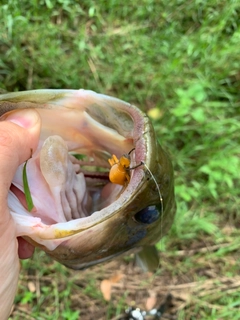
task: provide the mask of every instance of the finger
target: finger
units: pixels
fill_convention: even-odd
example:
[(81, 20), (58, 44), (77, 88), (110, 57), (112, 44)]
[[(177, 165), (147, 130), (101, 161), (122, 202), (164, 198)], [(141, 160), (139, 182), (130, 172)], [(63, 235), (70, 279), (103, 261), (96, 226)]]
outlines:
[(18, 166), (29, 158), (31, 154), (31, 149), (35, 150), (37, 146), (39, 138), (41, 122), (38, 113), (33, 110), (21, 110), (23, 111), (11, 112), (1, 117), (0, 126), (0, 175), (1, 179), (0, 186), (0, 299), (1, 319), (7, 319), (11, 309), (17, 286), (19, 271), (18, 247), (15, 232), (15, 224), (9, 213), (7, 202), (7, 197), (11, 182)]
[(27, 242), (27, 241), (20, 237), (18, 237), (18, 254), (20, 259), (27, 259), (31, 257), (33, 255), (34, 251), (34, 246)]

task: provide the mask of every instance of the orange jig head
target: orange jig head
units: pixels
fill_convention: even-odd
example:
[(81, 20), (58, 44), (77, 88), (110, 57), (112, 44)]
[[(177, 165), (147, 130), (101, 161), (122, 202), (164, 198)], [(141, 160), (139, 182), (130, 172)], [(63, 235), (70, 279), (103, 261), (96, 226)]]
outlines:
[(110, 162), (111, 168), (109, 174), (109, 179), (112, 183), (116, 184), (123, 185), (123, 186), (130, 182), (130, 170), (132, 170), (144, 164), (143, 163), (143, 162), (131, 168), (130, 169), (131, 160), (130, 155), (135, 149), (134, 147), (128, 154), (124, 154), (119, 160), (116, 156), (117, 155), (112, 155), (112, 158), (108, 159), (109, 164)]
[(130, 154), (125, 154), (119, 159), (115, 156), (117, 155), (112, 155), (112, 158), (108, 159), (109, 164), (110, 162), (111, 168), (109, 174), (109, 179), (112, 183), (122, 185), (124, 185), (130, 181), (130, 174), (129, 172), (131, 160), (130, 158)]

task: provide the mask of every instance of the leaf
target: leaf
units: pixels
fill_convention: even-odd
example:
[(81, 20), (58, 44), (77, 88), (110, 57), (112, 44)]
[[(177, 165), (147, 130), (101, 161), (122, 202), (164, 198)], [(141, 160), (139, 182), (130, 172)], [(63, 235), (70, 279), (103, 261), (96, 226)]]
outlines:
[(194, 119), (195, 120), (200, 123), (204, 123), (206, 120), (205, 114), (203, 109), (201, 108), (196, 108), (196, 109), (192, 111), (192, 116)]
[(201, 83), (193, 83), (188, 89), (188, 95), (193, 98), (199, 103), (203, 102), (207, 97), (207, 95), (203, 86)]
[(123, 274), (119, 273), (117, 273), (111, 277), (110, 280), (112, 283), (113, 284), (117, 283), (123, 278)]
[(156, 304), (157, 300), (156, 293), (157, 292), (151, 291), (149, 292), (149, 296), (146, 301), (145, 306), (146, 306), (146, 310), (150, 310), (154, 308)]
[(118, 273), (109, 278), (110, 279), (105, 279), (101, 282), (100, 287), (101, 293), (102, 291), (103, 296), (106, 301), (110, 301), (111, 297), (111, 290), (113, 285), (118, 282), (123, 278), (123, 274), (119, 273)]
[(35, 282), (29, 281), (27, 285), (28, 285), (28, 287), (29, 291), (33, 293), (36, 292), (36, 287), (34, 283)]
[(106, 279), (102, 281), (100, 285), (100, 289), (102, 293), (104, 298), (106, 301), (110, 301), (111, 297), (111, 293), (112, 283), (110, 280), (106, 280)]
[(156, 107), (155, 108), (151, 108), (148, 112), (148, 115), (151, 119), (156, 120), (160, 120), (158, 119), (162, 118), (163, 114), (163, 111)]

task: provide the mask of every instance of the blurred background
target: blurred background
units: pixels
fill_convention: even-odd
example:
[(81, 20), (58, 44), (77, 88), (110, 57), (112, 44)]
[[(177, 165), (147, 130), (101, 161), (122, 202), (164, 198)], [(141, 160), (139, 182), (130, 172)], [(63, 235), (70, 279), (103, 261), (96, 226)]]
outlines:
[[(0, 89), (8, 91), (18, 91), (44, 88), (67, 89), (83, 88), (114, 96), (134, 104), (146, 112), (152, 120), (160, 143), (170, 154), (175, 168), (175, 186), (178, 209), (174, 225), (168, 235), (158, 244), (161, 260), (159, 270), (153, 275), (145, 275), (132, 267), (132, 256), (81, 272), (73, 272), (53, 261), (37, 250), (32, 260), (23, 261), (19, 287), (11, 319), (52, 319), (117, 319), (127, 306), (137, 306), (150, 309), (168, 294), (172, 294), (172, 304), (161, 319), (239, 319), (240, 295), (239, 287), (240, 237), (240, 186), (239, 182), (240, 158), (240, 6), (239, 0), (154, 0), (123, 1), (117, 0), (102, 1), (42, 0), (1, 1), (0, 10)], [(107, 298), (104, 292), (104, 279), (111, 283), (111, 295)]]

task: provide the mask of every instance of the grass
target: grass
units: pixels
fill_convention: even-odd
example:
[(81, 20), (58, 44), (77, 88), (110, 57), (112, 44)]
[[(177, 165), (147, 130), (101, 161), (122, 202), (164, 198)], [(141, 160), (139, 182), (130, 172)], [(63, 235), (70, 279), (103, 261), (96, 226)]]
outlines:
[[(44, 88), (85, 88), (111, 95), (136, 104), (151, 116), (160, 142), (170, 153), (174, 163), (176, 192), (178, 210), (174, 224), (169, 234), (159, 245), (162, 250), (162, 265), (156, 277), (164, 287), (169, 286), (175, 300), (177, 319), (238, 319), (240, 295), (234, 285), (238, 280), (240, 225), (240, 190), (239, 179), (240, 157), (240, 102), (239, 98), (240, 78), (239, 44), (240, 38), (240, 1), (229, 0), (191, 1), (161, 1), (143, 0), (126, 4), (119, 0), (81, 1), (61, 0), (22, 1), (10, 0), (1, 2), (0, 11), (0, 88), (10, 91)], [(103, 299), (99, 290), (100, 277), (91, 270), (83, 273), (88, 280), (50, 260), (38, 252), (33, 260), (24, 261), (16, 302), (16, 308), (11, 319), (87, 319), (94, 313), (98, 319), (110, 319), (123, 311), (133, 294), (126, 284), (125, 292), (115, 292), (117, 299), (108, 304)], [(99, 267), (104, 278), (109, 271), (107, 265)], [(183, 296), (179, 298), (177, 288), (184, 283)], [(29, 290), (29, 282), (34, 282), (35, 290)], [(144, 295), (134, 302), (147, 300)], [(137, 272), (131, 279), (139, 279)], [(176, 288), (171, 287), (170, 283), (176, 283)], [(84, 282), (81, 287), (78, 277)], [(188, 288), (189, 283), (195, 284)]]

